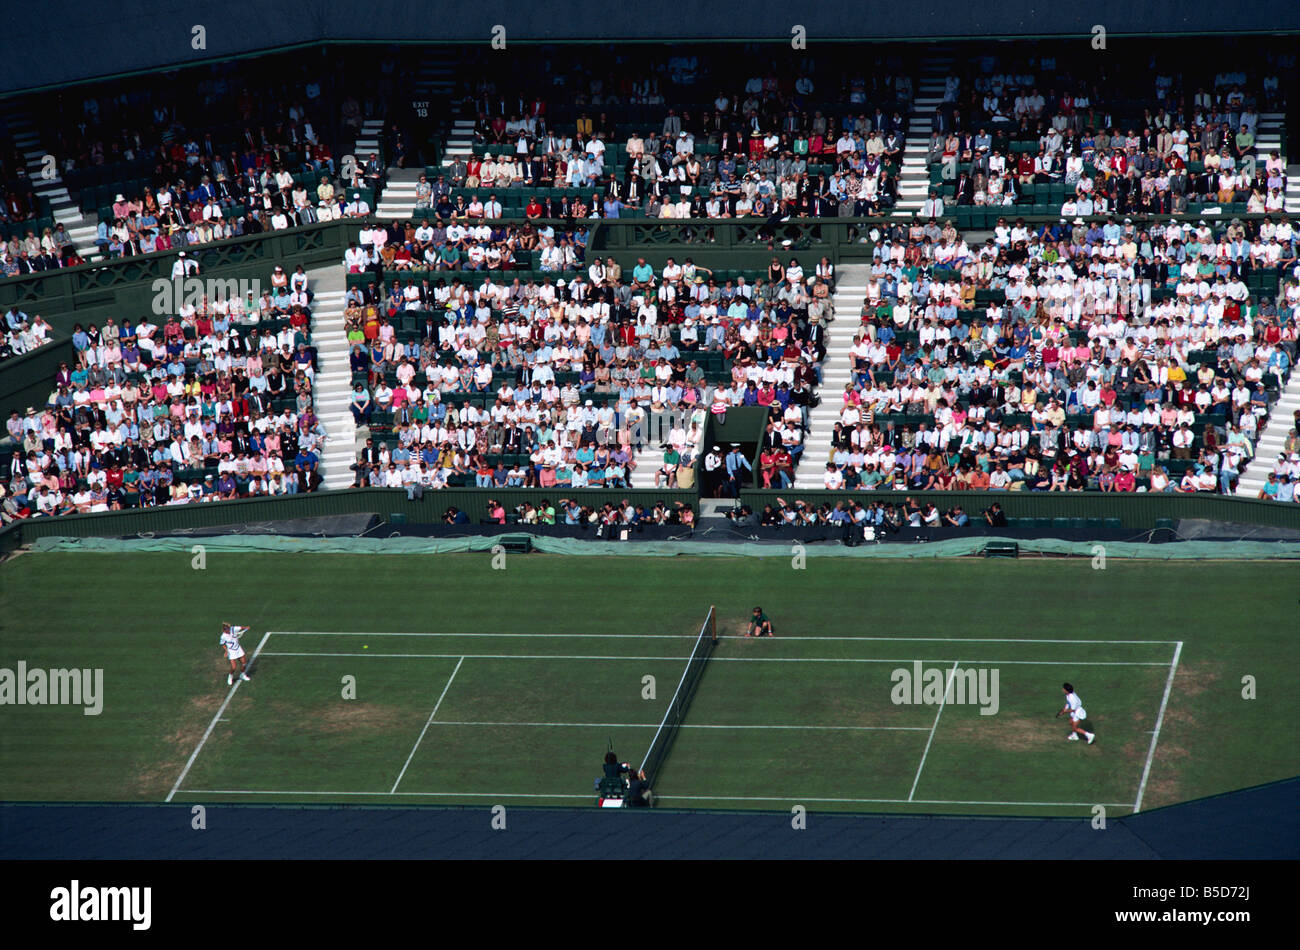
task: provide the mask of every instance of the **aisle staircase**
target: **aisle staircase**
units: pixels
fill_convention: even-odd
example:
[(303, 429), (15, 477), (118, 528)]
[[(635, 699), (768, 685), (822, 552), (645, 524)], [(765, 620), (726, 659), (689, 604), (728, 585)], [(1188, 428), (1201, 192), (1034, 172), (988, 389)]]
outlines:
[(1293, 368), (1288, 384), (1280, 393), (1278, 401), (1272, 406), (1270, 416), (1255, 445), (1255, 455), (1240, 478), (1235, 494), (1243, 497), (1256, 498), (1266, 482), (1268, 474), (1272, 471), (1278, 456), (1282, 451), (1289, 430), (1295, 426), (1294, 415), (1300, 408), (1300, 373)]
[(343, 322), (346, 276), (340, 264), (308, 270), (309, 286), (314, 295), (312, 303), (312, 342), (316, 349), (315, 412), (326, 429), (326, 441), (321, 453), (321, 471), (324, 489), (350, 488), (354, 478), (352, 467), (357, 461), (356, 428), (349, 406), (351, 397), (351, 377), (348, 346)]
[(840, 265), (838, 271), (833, 302), (835, 318), (827, 328), (825, 357), (822, 366), (822, 382), (816, 391), (822, 402), (810, 412), (810, 430), (805, 434), (804, 448), (795, 476), (794, 487), (802, 489), (821, 489), (831, 450), (830, 441), (842, 407), (842, 395), (845, 384), (852, 380), (852, 367), (849, 352), (860, 325), (859, 317), (870, 272), (870, 264)]
[(1279, 152), (1286, 170), (1286, 185), (1284, 210), (1289, 214), (1300, 214), (1300, 165), (1287, 166), (1288, 150), (1283, 143), (1285, 113), (1277, 112), (1260, 113), (1255, 132), (1255, 154), (1257, 165), (1262, 169), (1273, 151)]
[[(51, 154), (43, 147), (31, 115), (14, 100), (0, 103), (0, 123), (7, 131), (26, 161), (26, 171), (36, 197), (48, 199), (55, 224), (62, 223), (78, 253), (87, 262), (101, 261), (103, 257), (95, 243), (99, 219), (92, 213), (89, 217), (83, 214), (61, 178), (57, 164), (51, 166), (45, 159)], [(50, 171), (54, 173), (49, 177), (43, 177)]]
[(953, 68), (955, 57), (949, 47), (937, 47), (921, 65), (917, 91), (909, 114), (905, 144), (898, 184), (898, 199), (893, 216), (909, 218), (920, 209), (928, 195), (930, 187), (929, 154), (934, 116), (943, 100), (946, 81)]
[[(415, 206), (415, 187), (423, 168), (419, 167), (401, 169), (394, 166), (388, 169), (386, 188), (375, 212), (381, 220), (407, 220), (413, 217)], [(456, 90), (453, 67), (446, 64), (446, 58), (430, 51), (422, 61), (416, 72), (416, 77), (411, 89), (411, 97), (415, 99), (450, 99)], [(457, 115), (453, 120), (452, 130), (443, 150), (441, 161), (443, 167), (449, 167), (456, 157), (467, 158), (472, 155), (472, 134), (474, 123), (472, 115)]]

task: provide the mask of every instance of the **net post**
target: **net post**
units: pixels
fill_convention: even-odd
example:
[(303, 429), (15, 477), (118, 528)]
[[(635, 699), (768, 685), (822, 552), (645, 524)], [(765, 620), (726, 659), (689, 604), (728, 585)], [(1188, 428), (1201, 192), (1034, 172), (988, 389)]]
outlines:
[(708, 617), (708, 621), (712, 644), (716, 646), (718, 642), (716, 618), (716, 609), (714, 605), (711, 605)]

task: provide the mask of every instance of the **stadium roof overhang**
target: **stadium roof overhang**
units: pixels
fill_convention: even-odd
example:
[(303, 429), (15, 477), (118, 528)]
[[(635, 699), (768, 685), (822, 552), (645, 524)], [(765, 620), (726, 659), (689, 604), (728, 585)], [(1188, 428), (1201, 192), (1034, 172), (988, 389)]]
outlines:
[(423, 0), (367, 0), (354, 6), (333, 0), (238, 0), (210, 7), (188, 0), (123, 0), (110, 4), (71, 0), (58, 4), (11, 4), (4, 19), (4, 55), (0, 59), (0, 95), (324, 44), (488, 44), (503, 33), (506, 44), (603, 42), (615, 39), (637, 42), (728, 40), (790, 41), (802, 27), (810, 51), (817, 43), (859, 40), (977, 40), (981, 38), (1072, 37), (1089, 44), (1099, 26), (1110, 36), (1300, 33), (1300, 4), (1239, 6), (1226, 11), (1218, 0), (1184, 0), (1158, 3), (1140, 0), (1096, 0), (1083, 6), (1038, 0), (993, 5), (954, 0), (902, 3), (897, 0), (821, 0), (793, 6), (786, 0), (751, 0), (735, 5), (708, 0), (677, 0), (670, 16), (656, 17), (634, 5), (554, 0), (545, 3), (469, 5)]

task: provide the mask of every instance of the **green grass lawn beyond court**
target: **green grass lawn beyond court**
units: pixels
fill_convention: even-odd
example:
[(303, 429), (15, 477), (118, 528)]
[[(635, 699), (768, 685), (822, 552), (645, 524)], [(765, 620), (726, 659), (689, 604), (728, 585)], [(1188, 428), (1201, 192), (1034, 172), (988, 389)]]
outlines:
[[(192, 569), (190, 555), (25, 554), (0, 567), (0, 669), (103, 669), (103, 711), (93, 717), (72, 706), (0, 705), (0, 798), (9, 801), (117, 801), (583, 805), (594, 803), (593, 782), (609, 740), (622, 758), (640, 764), (671, 698), (710, 603), (717, 605), (722, 636), (655, 788), (664, 807), (1050, 815), (1087, 815), (1098, 803), (1117, 815), (1267, 782), (1300, 773), (1294, 742), (1280, 727), (1298, 658), (1296, 567), (1285, 563), (1183, 563), (1069, 560), (875, 562), (812, 558), (797, 572), (786, 559), (512, 557), (497, 571), (490, 555), (379, 557), (208, 554), (205, 570)], [(972, 682), (984, 675), (985, 695), (951, 692), (939, 702), (899, 703), (898, 671), (943, 677), (955, 670)], [(223, 620), (251, 625), (244, 647), (258, 656), (252, 681), (230, 691), (216, 639)], [(1074, 683), (1089, 712), (1097, 743), (1066, 742), (1060, 683)], [(779, 637), (763, 641), (737, 637), (755, 603), (775, 621)], [(1243, 677), (1253, 677), (1257, 698), (1243, 698)]]

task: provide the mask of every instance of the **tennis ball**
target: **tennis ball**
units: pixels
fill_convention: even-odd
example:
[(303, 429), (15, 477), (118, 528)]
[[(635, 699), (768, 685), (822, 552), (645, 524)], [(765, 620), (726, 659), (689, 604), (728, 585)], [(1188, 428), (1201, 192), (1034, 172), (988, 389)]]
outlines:
[(368, 649), (368, 645), (363, 645), (363, 649)]

